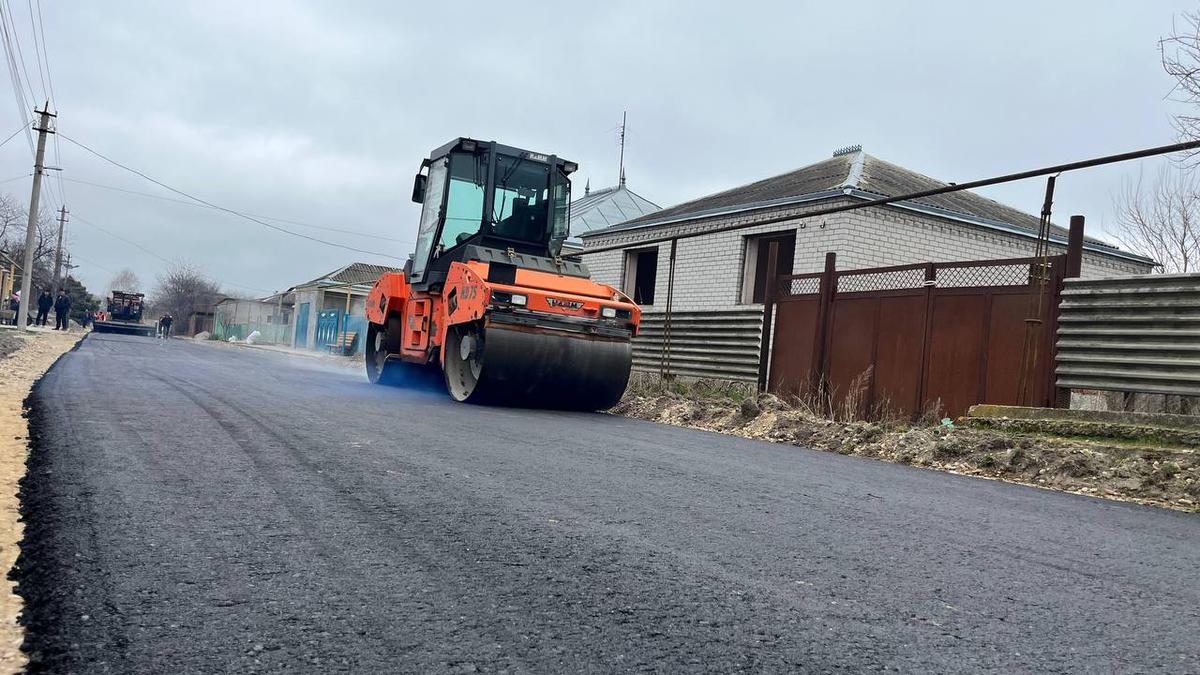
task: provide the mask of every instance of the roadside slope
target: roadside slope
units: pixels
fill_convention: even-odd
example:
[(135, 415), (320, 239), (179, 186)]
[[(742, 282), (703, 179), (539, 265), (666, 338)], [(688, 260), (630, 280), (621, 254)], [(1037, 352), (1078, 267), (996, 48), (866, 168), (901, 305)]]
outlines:
[[(26, 334), (6, 330), (0, 333), (0, 566), (5, 570), (12, 569), (18, 557), (18, 543), (24, 534), (19, 515), (18, 485), (25, 473), (28, 454), (29, 423), (24, 414), (24, 405), (34, 383), (66, 352), (82, 338), (80, 333), (58, 333), (49, 331)], [(18, 673), (26, 664), (20, 648), (25, 633), (17, 621), (24, 603), (6, 574), (6, 585), (0, 596), (0, 673)]]

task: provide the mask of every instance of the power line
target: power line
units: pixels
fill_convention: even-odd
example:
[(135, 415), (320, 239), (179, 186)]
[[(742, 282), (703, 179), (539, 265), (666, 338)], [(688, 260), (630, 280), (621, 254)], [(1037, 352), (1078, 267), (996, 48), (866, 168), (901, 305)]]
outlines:
[(44, 70), (42, 64), (42, 49), (39, 45), (38, 34), (38, 29), (34, 17), (34, 12), (32, 0), (27, 0), (31, 29), (40, 81), (42, 86), (43, 98), (47, 100), (49, 99)]
[[(387, 241), (412, 244), (414, 240), (388, 237), (359, 231), (330, 227), (282, 218), (258, 214), (246, 213), (251, 216), (316, 229), (378, 239)], [(77, 179), (63, 177), (62, 180), (108, 190), (146, 197), (197, 208), (213, 208), (206, 205), (187, 200), (177, 199), (145, 192)]]
[[(81, 222), (92, 227), (101, 232), (135, 247), (170, 266), (176, 263), (150, 250), (137, 242), (118, 235), (80, 216), (76, 213), (71, 213), (75, 220)], [(225, 281), (219, 282), (221, 283), (244, 289), (271, 293), (275, 292), (271, 290)]]
[(49, 84), (50, 100), (55, 102), (55, 98), (47, 49), (44, 30), (44, 20), (42, 16), (42, 12), (40, 0), (36, 0), (38, 20), (38, 29), (41, 35), (43, 58), (45, 65), (47, 83)]
[(116, 274), (116, 272), (93, 261), (87, 259), (73, 252), (72, 251), (72, 255), (77, 259), (111, 274)]
[(30, 120), (26, 113), (26, 107), (27, 103), (17, 64), (17, 58), (10, 39), (9, 23), (8, 19), (9, 11), (5, 3), (0, 3), (0, 36), (2, 40), (11, 83), (13, 90), (18, 110), (18, 117), (25, 125), (27, 139), (31, 154), (34, 154), (34, 146), (32, 134)]
[(26, 131), (28, 127), (24, 124), (9, 136), (2, 141), (0, 141), (0, 146), (1, 148), (23, 131)]
[[(12, 29), (11, 38), (16, 50), (21, 67), (21, 69), (25, 76), (25, 81), (28, 85), (28, 92), (31, 99), (33, 99), (32, 80), (29, 74), (23, 55), (23, 51), (21, 48), (20, 41), (16, 31), (16, 22), (11, 9), (11, 5), (5, 0), (4, 5), (7, 11), (8, 19)], [(34, 102), (35, 107), (37, 102)]]
[[(44, 62), (46, 83), (49, 88), (49, 100), (57, 107), (48, 52), (48, 46), (45, 38), (44, 25), (44, 19), (42, 13), (41, 0), (35, 0), (37, 10), (37, 31), (41, 38), (42, 61)], [(67, 199), (61, 169), (57, 174), (58, 189), (64, 204)], [(61, 152), (57, 134), (53, 138), (55, 159), (56, 165), (61, 167)], [(33, 11), (31, 7), (31, 20)]]
[(74, 219), (92, 227), (114, 238), (129, 244), (155, 258), (169, 265), (174, 263), (170, 260), (152, 251), (135, 241), (125, 238), (110, 231), (80, 216), (76, 213), (73, 213)]
[(280, 232), (328, 246), (365, 254), (399, 260), (405, 260), (399, 257), (331, 242), (290, 230), (264, 221), (241, 212), (212, 203), (166, 184), (153, 178), (142, 172), (110, 158), (60, 132), (58, 135), (69, 142), (98, 157), (118, 167), (135, 174), (163, 188), (214, 209), (231, 214)]

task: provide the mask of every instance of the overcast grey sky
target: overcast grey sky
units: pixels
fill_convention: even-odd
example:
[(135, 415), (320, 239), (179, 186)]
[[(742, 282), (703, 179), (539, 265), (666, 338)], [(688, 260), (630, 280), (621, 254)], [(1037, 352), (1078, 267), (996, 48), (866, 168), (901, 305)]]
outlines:
[[(614, 185), (617, 175), (616, 127), (625, 108), (630, 112), (626, 168), (631, 188), (663, 207), (817, 161), (839, 147), (860, 142), (869, 153), (943, 180), (959, 181), (1174, 141), (1170, 84), (1159, 64), (1156, 40), (1170, 29), (1174, 15), (1197, 7), (1187, 2), (763, 2), (277, 2), (67, 2), (43, 0), (44, 25), (61, 132), (175, 187), (238, 210), (404, 240), (390, 241), (276, 223), (303, 233), (396, 258), (355, 253), (297, 239), (219, 212), (65, 181), (77, 275), (97, 294), (114, 272), (126, 266), (150, 283), (165, 263), (83, 222), (82, 218), (169, 259), (186, 257), (232, 290), (255, 294), (288, 287), (355, 260), (396, 264), (408, 254), (419, 208), (408, 201), (412, 175), (430, 149), (463, 134), (565, 156), (581, 163), (575, 187)], [(1111, 195), (1138, 164), (1073, 173), (1059, 180), (1055, 220), (1086, 213), (1092, 235), (1111, 219)], [(173, 197), (168, 192), (61, 141), (62, 177)], [(1036, 214), (1044, 184), (1037, 180), (982, 191), (989, 196)], [(30, 171), (29, 145), (20, 137), (0, 148), (1, 180)], [(35, 92), (41, 94), (26, 3), (12, 2), (14, 17)], [(20, 127), (14, 94), (0, 104), (0, 134)], [(28, 178), (0, 185), (0, 189), (27, 200)]]

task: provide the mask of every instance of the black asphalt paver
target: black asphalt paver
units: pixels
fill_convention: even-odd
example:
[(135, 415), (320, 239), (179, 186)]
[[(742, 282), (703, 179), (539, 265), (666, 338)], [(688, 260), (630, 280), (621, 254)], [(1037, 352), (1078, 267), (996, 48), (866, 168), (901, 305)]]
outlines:
[(278, 353), (94, 333), (50, 370), (30, 397), (36, 435), (22, 494), (27, 536), (15, 576), (25, 600), (31, 671), (65, 673), (312, 672), (808, 672), (894, 669), (906, 672), (1200, 671), (1200, 518), (1194, 515), (1065, 494), (602, 415), (477, 407), (453, 403), (443, 395), (371, 386), (360, 373)]

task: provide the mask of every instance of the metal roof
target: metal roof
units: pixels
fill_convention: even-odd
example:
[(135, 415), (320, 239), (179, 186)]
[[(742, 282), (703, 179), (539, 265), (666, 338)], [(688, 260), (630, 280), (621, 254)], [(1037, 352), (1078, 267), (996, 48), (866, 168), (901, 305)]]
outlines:
[[(728, 214), (755, 208), (853, 196), (863, 198), (900, 195), (943, 187), (948, 184), (872, 156), (857, 147), (799, 169), (703, 197), (599, 230), (593, 229), (582, 234), (587, 237)], [(896, 206), (993, 228), (998, 227), (1021, 234), (1036, 236), (1040, 221), (1038, 217), (969, 191), (962, 191), (899, 203)], [(1150, 262), (1141, 256), (1122, 251), (1107, 242), (1087, 236), (1091, 248)], [(1052, 224), (1052, 237), (1057, 240), (1066, 240), (1067, 230)]]
[(607, 228), (629, 220), (642, 217), (660, 210), (659, 206), (630, 190), (623, 183), (617, 186), (589, 191), (582, 197), (571, 203), (570, 233), (574, 238), (586, 232)]
[(383, 273), (399, 271), (398, 269), (387, 266), (355, 262), (333, 271), (327, 274), (307, 282), (296, 285), (292, 289), (334, 284), (372, 285)]

